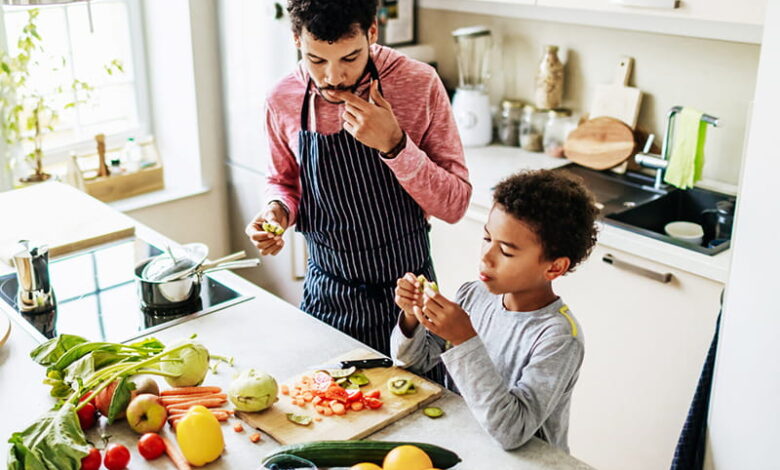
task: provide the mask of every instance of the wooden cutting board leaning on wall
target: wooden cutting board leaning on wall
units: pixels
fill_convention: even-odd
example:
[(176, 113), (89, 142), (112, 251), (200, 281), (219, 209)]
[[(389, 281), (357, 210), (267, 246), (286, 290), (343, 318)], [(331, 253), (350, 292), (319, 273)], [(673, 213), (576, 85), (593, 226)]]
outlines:
[(564, 153), (568, 159), (583, 166), (598, 170), (603, 170), (615, 167), (628, 159), (634, 152), (636, 146), (633, 132), (626, 124), (619, 120), (607, 117), (599, 117), (585, 122), (569, 134), (564, 144)]
[(63, 183), (49, 182), (0, 193), (0, 205), (4, 212), (4, 222), (0, 232), (0, 262), (9, 265), (13, 250), (19, 240), (29, 240), (34, 243), (48, 245), (51, 258), (86, 248), (132, 236), (135, 231), (135, 224), (132, 219), (74, 188)]
[[(341, 416), (322, 416), (321, 422), (314, 421), (306, 426), (295, 424), (288, 420), (286, 414), (291, 413), (313, 417), (319, 416), (311, 403), (307, 403), (305, 408), (293, 405), (290, 396), (279, 394), (279, 400), (270, 408), (259, 413), (236, 412), (236, 416), (252, 426), (261, 430), (283, 445), (323, 440), (353, 440), (363, 438), (412, 413), (441, 396), (443, 389), (438, 385), (401, 368), (400, 367), (361, 369), (371, 383), (360, 388), (363, 391), (380, 390), (383, 403), (382, 408), (351, 411)], [(388, 379), (399, 376), (413, 380), (417, 390), (415, 394), (394, 395), (387, 388)], [(377, 354), (363, 349), (359, 349), (324, 363), (335, 363), (342, 360), (377, 358)], [(302, 375), (312, 375), (313, 371), (305, 372), (280, 383), (292, 386)]]
[(633, 130), (636, 126), (642, 99), (642, 92), (637, 88), (628, 86), (629, 81), (633, 67), (634, 58), (623, 56), (618, 64), (615, 74), (614, 82), (610, 84), (598, 85), (596, 88), (593, 102), (591, 106), (590, 115), (591, 119), (599, 117), (611, 117), (622, 121)]

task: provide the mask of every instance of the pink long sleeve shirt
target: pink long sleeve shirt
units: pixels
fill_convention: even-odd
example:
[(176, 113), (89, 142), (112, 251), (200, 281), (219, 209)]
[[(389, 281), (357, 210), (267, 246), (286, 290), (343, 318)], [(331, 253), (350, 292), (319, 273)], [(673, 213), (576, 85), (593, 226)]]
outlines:
[[(383, 93), (407, 138), (405, 148), (393, 159), (381, 159), (393, 172), (400, 184), (421, 207), (427, 216), (433, 216), (451, 223), (457, 222), (465, 213), (472, 192), (462, 146), (445, 89), (433, 68), (428, 65), (412, 59), (390, 48), (374, 45), (371, 49), (371, 56), (378, 70)], [(284, 203), (290, 212), (290, 226), (296, 219), (301, 192), (298, 161), (298, 137), (302, 104), (309, 77), (301, 64), (297, 70), (281, 80), (271, 92), (266, 102), (266, 127), (271, 155), (268, 174), (267, 201), (278, 200)], [(323, 134), (332, 134), (341, 131), (344, 106), (329, 103), (315, 93), (316, 131)], [(365, 79), (355, 94), (367, 99), (369, 81)]]

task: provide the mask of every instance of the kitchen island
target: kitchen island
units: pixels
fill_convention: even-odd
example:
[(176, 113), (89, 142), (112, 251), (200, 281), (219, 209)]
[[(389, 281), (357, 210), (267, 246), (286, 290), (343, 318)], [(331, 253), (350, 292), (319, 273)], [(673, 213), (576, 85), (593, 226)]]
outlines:
[[(224, 271), (212, 274), (215, 279), (252, 298), (235, 305), (181, 322), (152, 334), (166, 344), (195, 334), (211, 353), (235, 357), (234, 369), (220, 364), (218, 375), (207, 375), (205, 384), (227, 387), (234, 373), (247, 368), (254, 368), (268, 372), (282, 382), (321, 361), (342, 355), (362, 346), (359, 342), (322, 323), (268, 292), (232, 273)], [(445, 410), (446, 416), (436, 421), (416, 412), (372, 434), (370, 440), (420, 441), (440, 445), (458, 453), (463, 460), (455, 469), (587, 469), (592, 468), (539, 439), (534, 439), (521, 448), (510, 452), (503, 451), (481, 428), (462, 399), (456, 394), (447, 391), (434, 405)], [(9, 341), (0, 348), (0, 435), (5, 442), (12, 432), (23, 430), (52, 406), (47, 387), (43, 384), (44, 370), (29, 358), (29, 353), (38, 343), (13, 320)], [(249, 441), (248, 432), (236, 433), (226, 423), (222, 427), (226, 444), (225, 451), (220, 459), (204, 468), (223, 469), (258, 469), (263, 456), (277, 448), (278, 444), (265, 434), (257, 445)], [(111, 441), (126, 445), (132, 454), (129, 469), (154, 468), (172, 468), (170, 461), (162, 458), (148, 463), (139, 455), (135, 445), (138, 437), (123, 421), (107, 428)], [(156, 245), (164, 245), (168, 240), (161, 235), (139, 224), (135, 231), (136, 235)], [(94, 442), (99, 442), (100, 429), (92, 429), (87, 436)], [(0, 468), (4, 468), (7, 456), (7, 444), (0, 458)], [(0, 231), (20, 230), (5, 225)], [(170, 429), (166, 426), (164, 433), (172, 437)], [(106, 427), (105, 420), (101, 420), (100, 427)], [(73, 191), (64, 186), (62, 191)]]

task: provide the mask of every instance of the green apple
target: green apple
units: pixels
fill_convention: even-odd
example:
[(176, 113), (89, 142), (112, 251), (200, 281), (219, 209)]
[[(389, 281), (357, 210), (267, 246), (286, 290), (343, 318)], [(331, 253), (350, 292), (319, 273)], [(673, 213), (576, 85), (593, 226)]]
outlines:
[(127, 407), (126, 418), (129, 425), (136, 433), (143, 434), (149, 432), (158, 432), (163, 428), (167, 419), (167, 410), (162, 404), (159, 397), (155, 395), (146, 393), (148, 394), (141, 394), (132, 399)]

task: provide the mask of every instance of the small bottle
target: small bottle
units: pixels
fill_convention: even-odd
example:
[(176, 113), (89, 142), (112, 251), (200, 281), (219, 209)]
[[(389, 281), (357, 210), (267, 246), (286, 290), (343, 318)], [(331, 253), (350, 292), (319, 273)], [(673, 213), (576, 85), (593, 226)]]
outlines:
[(545, 52), (540, 63), (535, 83), (535, 96), (536, 106), (541, 109), (547, 109), (560, 108), (563, 94), (564, 67), (557, 56), (558, 46), (549, 45), (545, 47)]
[(127, 138), (127, 140), (122, 153), (126, 168), (129, 173), (137, 172), (140, 168), (142, 157), (141, 149), (133, 137)]

